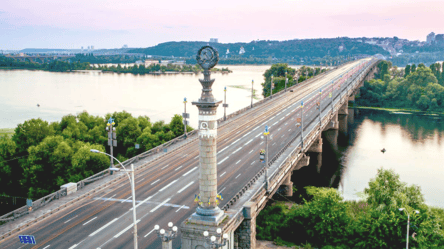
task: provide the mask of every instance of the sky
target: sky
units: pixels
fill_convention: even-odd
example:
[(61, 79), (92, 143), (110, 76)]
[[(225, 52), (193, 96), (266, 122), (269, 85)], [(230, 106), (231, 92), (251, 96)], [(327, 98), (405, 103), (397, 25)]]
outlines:
[(122, 1), (106, 0), (2, 0), (0, 6), (0, 50), (32, 48), (77, 48), (91, 46), (97, 48), (119, 48), (126, 44), (130, 47), (148, 47), (168, 41), (207, 41), (211, 38), (218, 38), (220, 43), (241, 42), (249, 42), (255, 40), (282, 40), (316, 38), (353, 37), (394, 37), (424, 41), (430, 32), (444, 33), (444, 1), (406, 0), (278, 0), (271, 1), (255, 0), (227, 0), (219, 1), (187, 0), (128, 0)]

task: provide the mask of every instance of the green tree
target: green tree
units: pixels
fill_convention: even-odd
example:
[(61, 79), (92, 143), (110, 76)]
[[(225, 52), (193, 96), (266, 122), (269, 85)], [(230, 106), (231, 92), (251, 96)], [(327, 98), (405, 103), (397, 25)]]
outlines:
[(6, 194), (7, 192), (12, 193), (6, 190), (10, 189), (9, 188), (13, 187), (13, 183), (14, 183), (18, 180), (17, 177), (17, 170), (13, 168), (16, 166), (13, 158), (16, 153), (16, 145), (14, 141), (10, 137), (6, 136), (0, 136), (0, 194)]
[(101, 145), (92, 145), (88, 143), (84, 143), (72, 156), (71, 163), (72, 166), (67, 169), (68, 182), (77, 182), (86, 178), (96, 173), (109, 167), (109, 159), (106, 155), (98, 153), (91, 153), (90, 150), (95, 149), (100, 151), (104, 151), (104, 147)]
[(405, 68), (405, 72), (404, 77), (406, 77), (410, 74), (411, 66), (410, 65), (406, 65)]
[(28, 120), (21, 124), (17, 125), (14, 135), (12, 136), (12, 140), (16, 143), (18, 155), (22, 155), (27, 152), (29, 147), (38, 145), (45, 137), (49, 136), (54, 134), (56, 132), (47, 124), (49, 123), (43, 120), (41, 118)]

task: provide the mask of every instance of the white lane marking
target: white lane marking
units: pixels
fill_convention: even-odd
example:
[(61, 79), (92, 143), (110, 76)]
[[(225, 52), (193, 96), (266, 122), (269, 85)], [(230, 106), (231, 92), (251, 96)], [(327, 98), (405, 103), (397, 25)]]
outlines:
[(44, 249), (45, 249), (51, 246), (49, 245), (43, 248)]
[(154, 231), (156, 230), (154, 229), (152, 230), (143, 237), (146, 237)]
[(84, 225), (85, 225), (94, 220), (98, 217), (97, 216), (88, 221), (83, 224)]
[(76, 216), (64, 222), (65, 225), (67, 223), (78, 216), (77, 214)]
[(227, 173), (225, 172), (221, 174), (220, 177), (221, 177)]
[(253, 141), (253, 139), (249, 140), (247, 143), (243, 144), (246, 145)]
[(197, 166), (195, 167), (187, 172), (188, 173), (183, 174), (183, 176), (185, 176), (189, 174), (198, 168)]
[(131, 196), (120, 202), (121, 203), (127, 202), (125, 201), (132, 197), (134, 196), (130, 195)]
[(259, 128), (261, 126), (256, 127), (256, 128), (251, 131), (253, 131)]
[(218, 154), (222, 152), (223, 151), (228, 148), (228, 146), (224, 148), (218, 152)]
[(169, 198), (167, 199), (154, 208), (150, 211), (151, 213), (155, 211), (166, 203), (171, 199)]
[(283, 124), (285, 125), (289, 124), (287, 123)]
[(241, 147), (239, 148), (235, 151), (231, 154), (234, 154), (243, 148)]
[(286, 136), (284, 135), (280, 136), (282, 137)]
[(186, 154), (182, 157), (185, 157), (189, 154)]
[(277, 130), (280, 131), (282, 129), (280, 128)]
[(222, 160), (218, 162), (218, 166), (219, 165), (223, 162), (229, 158), (229, 156), (228, 156)]
[(158, 182), (159, 181), (161, 180), (159, 179), (150, 184), (152, 185)]
[(68, 249), (74, 249), (77, 245), (78, 244), (75, 244)]
[(91, 237), (95, 235), (107, 227), (119, 219), (117, 218), (114, 219), (97, 230), (89, 235)]
[(256, 138), (261, 135), (263, 134), (261, 133), (260, 133), (254, 137), (256, 137)]
[(282, 120), (286, 117), (283, 117), (279, 120)]
[(240, 159), (237, 163), (236, 161), (236, 165), (240, 163), (241, 161)]
[[(151, 196), (142, 201), (138, 204), (134, 207), (136, 208), (139, 207), (141, 205), (151, 199), (151, 198), (155, 195)], [(132, 208), (129, 209), (130, 211), (134, 209)]]
[[(129, 229), (134, 227), (134, 224), (130, 224), (130, 225), (120, 232), (113, 237), (116, 238), (117, 238), (124, 233), (129, 230)], [(140, 222), (140, 219), (136, 221), (136, 224)]]
[(247, 125), (246, 128), (247, 128), (251, 125)]
[(278, 123), (278, 122), (277, 120), (276, 122), (271, 125), (274, 125)]
[(252, 165), (256, 162), (254, 160), (250, 165)]
[(277, 143), (276, 142), (271, 145), (273, 146)]
[(239, 131), (235, 134), (237, 134), (241, 131)]
[(251, 131), (247, 133), (243, 136), (241, 137), (244, 137), (250, 134), (252, 131)]
[(261, 142), (260, 145), (261, 145), (265, 142)]
[(194, 159), (196, 159), (200, 156), (198, 154)]
[(176, 171), (178, 170), (183, 167), (181, 166), (177, 168), (174, 170)]
[(234, 178), (236, 179), (242, 174), (239, 174), (239, 175)]
[(232, 145), (239, 141), (241, 138), (240, 138), (235, 141), (230, 144)]
[(250, 154), (254, 151), (252, 150), (248, 153)]
[(292, 112), (296, 111), (296, 110), (295, 108)]
[(145, 179), (143, 177), (142, 179), (134, 183), (136, 183), (136, 184)]
[(183, 191), (194, 183), (194, 181), (191, 182), (178, 191), (177, 193), (179, 193), (183, 192)]
[(291, 131), (291, 129), (287, 130), (290, 131)]
[(104, 199), (106, 202), (107, 199), (110, 200), (111, 199), (115, 196), (117, 195), (115, 193), (113, 196), (109, 197), (106, 199)]
[(177, 212), (185, 206), (184, 204), (183, 206), (182, 206), (177, 210), (175, 211)]
[(223, 191), (227, 188), (225, 186), (219, 193), (219, 194), (223, 192), (221, 191)]
[(291, 114), (289, 113), (285, 116), (289, 116)]
[(173, 184), (177, 181), (177, 179), (173, 181), (164, 187), (160, 190), (158, 191), (161, 192), (172, 185)]
[(169, 166), (169, 164), (167, 165), (160, 169), (163, 169)]

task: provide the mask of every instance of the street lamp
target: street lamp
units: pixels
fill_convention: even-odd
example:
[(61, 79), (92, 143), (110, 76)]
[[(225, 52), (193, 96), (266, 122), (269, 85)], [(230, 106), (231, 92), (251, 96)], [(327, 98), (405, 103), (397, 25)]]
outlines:
[(224, 111), (224, 122), (226, 119), (226, 109), (228, 106), (228, 104), (226, 102), (226, 92), (227, 90), (225, 86), (224, 89), (224, 105), (223, 103)]
[(207, 242), (210, 246), (210, 249), (215, 248), (219, 248), (223, 247), (227, 244), (227, 240), (229, 244), (228, 235), (229, 234), (224, 233), (222, 236), (222, 230), (221, 228), (217, 228), (216, 232), (217, 234), (216, 236), (212, 235), (213, 236), (209, 236), (209, 232), (208, 231), (204, 231), (203, 234)]
[(271, 97), (269, 98), (272, 98), (273, 90), (274, 83), (273, 82), (273, 73), (271, 76), (271, 85), (270, 83)]
[(288, 78), (287, 77), (287, 71), (285, 71), (285, 93), (287, 89)]
[[(111, 169), (110, 167), (110, 171), (116, 171), (125, 172), (127, 175), (129, 179), (131, 186), (132, 196), (133, 214), (134, 234), (134, 249), (138, 249), (137, 234), (137, 225), (136, 216), (135, 197), (134, 174), (134, 167), (132, 163), (131, 166), (131, 170), (126, 170), (126, 169), (122, 163), (116, 158), (109, 154), (100, 151), (95, 149), (91, 149), (90, 152), (97, 153), (99, 153), (107, 155), (114, 159), (121, 165), (124, 170), (112, 167)], [(131, 172), (131, 179), (128, 173), (129, 172)]]
[(251, 108), (253, 108), (253, 98), (254, 92), (253, 88), (254, 80), (252, 80), (251, 96)]
[[(410, 219), (410, 215), (408, 211), (404, 208), (399, 208), (399, 211), (405, 211), (408, 216), (407, 230), (406, 241), (406, 249), (408, 249), (409, 237), (409, 231)], [(415, 210), (415, 213), (417, 214), (421, 213), (417, 210)]]
[(158, 237), (161, 238), (162, 242), (162, 249), (172, 249), (172, 239), (176, 238), (177, 236), (177, 227), (172, 225), (174, 224), (171, 222), (170, 222), (168, 223), (169, 231), (165, 231), (164, 229), (160, 229), (159, 225), (155, 225), (154, 228), (156, 231)]
[(185, 138), (187, 138), (187, 127), (188, 123), (187, 118), (190, 118), (189, 113), (186, 112), (186, 106), (187, 100), (185, 96), (184, 101), (184, 113), (182, 114), (184, 121), (183, 119), (184, 126), (184, 130)]

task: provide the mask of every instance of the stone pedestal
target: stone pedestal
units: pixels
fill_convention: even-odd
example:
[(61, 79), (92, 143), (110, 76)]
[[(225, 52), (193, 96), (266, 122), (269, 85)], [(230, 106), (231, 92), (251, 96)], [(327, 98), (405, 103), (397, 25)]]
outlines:
[(320, 134), (319, 137), (314, 141), (313, 141), (312, 145), (308, 148), (307, 152), (321, 153), (322, 151), (322, 139)]
[(234, 231), (235, 241), (234, 248), (243, 249), (256, 249), (256, 217), (255, 202), (248, 202), (244, 204), (243, 213), (244, 219), (238, 228)]
[(348, 115), (348, 102), (346, 101), (340, 108), (338, 111), (338, 114), (341, 115)]
[(336, 114), (338, 113), (334, 114), (329, 123), (324, 129), (324, 131), (331, 130), (337, 130), (339, 128), (338, 119), (338, 114)]
[(172, 249), (172, 241), (170, 240), (168, 241), (163, 241), (162, 244), (162, 249)]
[(296, 165), (293, 169), (294, 170), (298, 170), (303, 167), (308, 166), (310, 161), (310, 157), (304, 154), (300, 160), (298, 161)]

